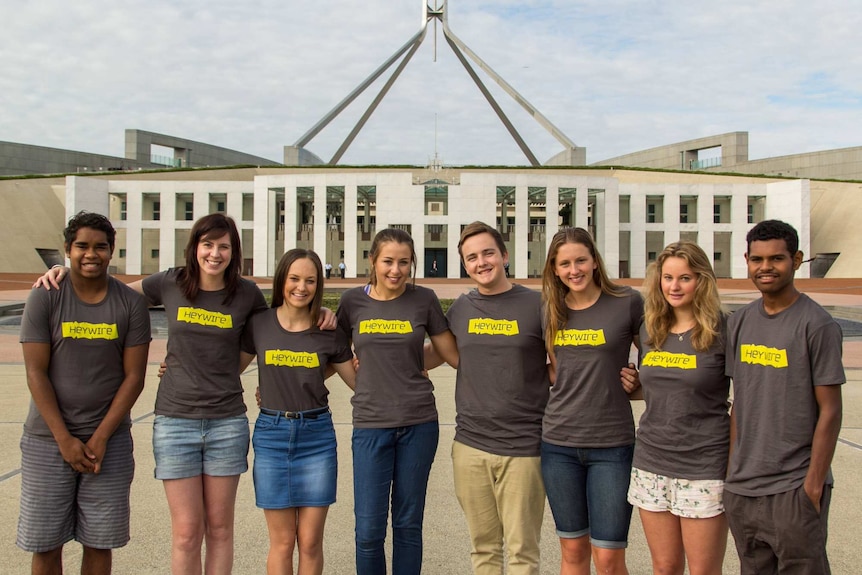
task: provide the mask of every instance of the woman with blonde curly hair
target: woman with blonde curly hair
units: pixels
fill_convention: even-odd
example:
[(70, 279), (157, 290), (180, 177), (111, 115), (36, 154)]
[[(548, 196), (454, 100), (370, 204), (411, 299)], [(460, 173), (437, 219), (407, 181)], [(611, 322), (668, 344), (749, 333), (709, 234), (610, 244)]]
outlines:
[(583, 228), (569, 228), (558, 232), (551, 241), (543, 274), (543, 297), (546, 315), (546, 345), (556, 376), (544, 415), (541, 450), (542, 473), (561, 546), (561, 575), (590, 574), (591, 558), (598, 573), (626, 574), (625, 555), (632, 507), (626, 501), (635, 437), (634, 422), (625, 380), (635, 374), (625, 372), (643, 315), (643, 301), (636, 290), (611, 283), (591, 235)]
[(640, 334), (642, 360), (639, 375), (647, 408), (640, 421), (627, 500), (637, 507), (651, 553), (654, 573), (683, 574), (687, 559), (691, 575), (720, 575), (727, 541), (727, 523), (721, 503), (730, 442), (730, 422), (728, 412), (729, 379), (725, 375), (725, 317), (722, 312), (715, 276), (709, 260), (701, 248), (692, 242), (676, 242), (667, 246), (649, 268), (644, 286), (645, 298), (645, 318)]

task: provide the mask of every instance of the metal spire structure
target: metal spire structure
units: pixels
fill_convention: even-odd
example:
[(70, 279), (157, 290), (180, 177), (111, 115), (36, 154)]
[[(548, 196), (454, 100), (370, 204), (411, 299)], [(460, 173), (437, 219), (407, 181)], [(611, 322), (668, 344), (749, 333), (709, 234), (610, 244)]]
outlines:
[[(440, 6), (431, 7), (426, 0), (422, 0), (422, 16), (420, 30), (373, 72), (297, 141), (292, 147), (297, 164), (323, 162), (304, 148), (308, 143), (387, 70), (401, 58), (393, 72), (327, 164), (336, 165), (352, 143), (425, 39), (429, 22), (433, 21), (435, 29), (437, 21), (441, 21), (444, 36), (449, 46), (531, 164), (537, 167), (541, 164), (508, 118), (469, 62), (468, 58), (489, 76), (512, 98), (522, 107), (547, 131), (564, 146), (564, 151), (573, 152), (578, 147), (463, 42), (449, 28), (446, 8), (448, 0), (441, 0)], [(286, 158), (291, 147), (286, 147)], [(435, 33), (435, 62), (436, 58), (436, 37)]]

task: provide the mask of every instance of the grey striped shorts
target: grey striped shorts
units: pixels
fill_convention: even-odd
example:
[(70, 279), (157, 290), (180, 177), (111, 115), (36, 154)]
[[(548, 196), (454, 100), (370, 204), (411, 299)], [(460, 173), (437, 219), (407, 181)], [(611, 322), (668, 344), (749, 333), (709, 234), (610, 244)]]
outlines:
[(133, 444), (130, 429), (115, 432), (108, 442), (100, 474), (82, 474), (75, 471), (63, 460), (56, 442), (24, 435), (20, 443), (22, 454), (22, 489), (16, 544), (24, 550), (31, 552), (45, 552), (58, 548), (73, 539), (88, 547), (99, 549), (111, 549), (124, 546), (129, 541), (130, 489), (134, 473)]

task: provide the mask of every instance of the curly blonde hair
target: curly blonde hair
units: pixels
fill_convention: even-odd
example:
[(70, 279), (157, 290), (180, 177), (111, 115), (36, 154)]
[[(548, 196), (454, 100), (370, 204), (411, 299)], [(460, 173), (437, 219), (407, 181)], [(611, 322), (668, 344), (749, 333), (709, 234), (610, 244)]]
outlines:
[(695, 350), (703, 352), (709, 349), (720, 335), (720, 327), (722, 319), (721, 303), (715, 275), (709, 259), (703, 250), (696, 243), (685, 241), (670, 243), (649, 267), (644, 285), (644, 323), (648, 338), (647, 343), (659, 350), (665, 342), (675, 319), (673, 309), (663, 295), (661, 283), (663, 263), (673, 257), (683, 259), (696, 277), (696, 284), (692, 307), (696, 324), (692, 330), (691, 341)]

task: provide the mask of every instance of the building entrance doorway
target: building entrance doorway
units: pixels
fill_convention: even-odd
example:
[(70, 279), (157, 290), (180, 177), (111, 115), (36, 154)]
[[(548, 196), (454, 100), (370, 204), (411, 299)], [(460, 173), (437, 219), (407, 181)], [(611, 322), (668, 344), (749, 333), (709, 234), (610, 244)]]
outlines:
[(425, 262), (424, 277), (428, 278), (437, 277), (447, 278), (447, 250), (440, 248), (425, 248)]

